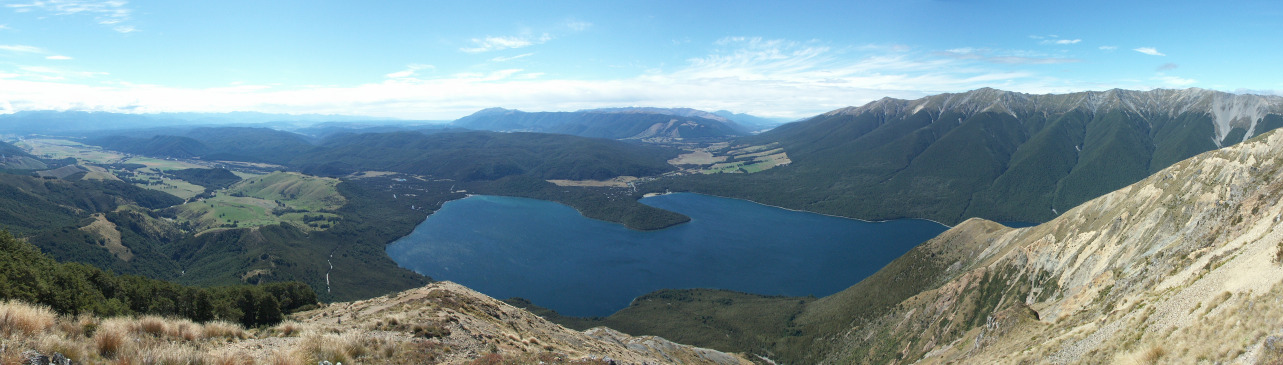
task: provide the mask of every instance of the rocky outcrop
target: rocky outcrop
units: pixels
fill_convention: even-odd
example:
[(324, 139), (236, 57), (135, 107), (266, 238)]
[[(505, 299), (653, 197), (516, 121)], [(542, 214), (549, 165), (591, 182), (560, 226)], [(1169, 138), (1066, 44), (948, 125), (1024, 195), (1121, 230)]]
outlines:
[(295, 320), (314, 326), (319, 326), (341, 332), (365, 332), (394, 341), (433, 341), (452, 350), (441, 354), (440, 360), (445, 363), (460, 363), (492, 354), (508, 357), (542, 353), (558, 354), (573, 359), (592, 359), (623, 364), (712, 364), (721, 365), (750, 364), (747, 360), (735, 355), (678, 344), (653, 336), (634, 337), (606, 328), (596, 328), (582, 332), (571, 330), (457, 284), (449, 282), (437, 282), (424, 287), (382, 297), (355, 302), (330, 304), (324, 308), (295, 315)]

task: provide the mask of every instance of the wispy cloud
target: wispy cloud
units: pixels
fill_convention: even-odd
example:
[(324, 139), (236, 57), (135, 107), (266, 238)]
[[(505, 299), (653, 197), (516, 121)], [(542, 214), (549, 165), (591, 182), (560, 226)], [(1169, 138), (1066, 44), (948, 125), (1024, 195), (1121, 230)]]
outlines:
[(22, 73), (15, 75), (18, 77), (24, 77), (32, 79), (50, 81), (61, 81), (65, 80), (94, 78), (109, 75), (107, 72), (84, 71), (57, 67), (37, 66), (19, 66), (17, 69)]
[(0, 45), (0, 51), (4, 51), (14, 53), (31, 53), (35, 54), (44, 53), (47, 52), (41, 48), (32, 46), (24, 45)]
[(496, 62), (505, 62), (509, 61), (523, 58), (528, 57), (534, 55), (534, 53), (524, 53), (526, 54), (514, 55), (516, 56), (503, 57), (503, 56), (492, 58), (491, 61)]
[[(887, 96), (910, 99), (932, 94), (988, 87), (1035, 93), (1077, 91), (1086, 89), (1188, 86), (1193, 80), (1159, 74), (1137, 75), (1134, 79), (1098, 84), (1072, 79), (1058, 79), (1056, 74), (1029, 65), (1078, 62), (1028, 51), (961, 48), (943, 51), (890, 46), (843, 46), (820, 41), (798, 41), (752, 37), (728, 37), (709, 44), (707, 52), (674, 65), (650, 65), (649, 70), (629, 76), (595, 79), (551, 77), (540, 69), (506, 67), (513, 64), (493, 63), (468, 68), (469, 72), (438, 69), (429, 65), (413, 64), (357, 86), (246, 86), (195, 88), (132, 84), (114, 81), (102, 74), (77, 74), (72, 70), (50, 68), (0, 71), (0, 100), (8, 103), (8, 110), (79, 110), (132, 112), (255, 110), (264, 112), (350, 114), (425, 119), (452, 119), (492, 106), (542, 111), (574, 110), (623, 105), (732, 110), (768, 116), (798, 118), (852, 105), (859, 105)], [(523, 54), (490, 58), (530, 57)]]
[(1162, 65), (1161, 65), (1156, 68), (1157, 71), (1164, 71), (1176, 69), (1180, 66), (1174, 63), (1166, 63)]
[(432, 65), (422, 64), (409, 64), (406, 69), (401, 71), (390, 73), (385, 75), (385, 77), (394, 79), (403, 78), (407, 78), (415, 76), (418, 71), (423, 70), (432, 70), (436, 67)]
[(60, 55), (53, 55), (49, 56), (44, 57), (49, 60), (72, 60), (73, 58), (68, 56)]
[(468, 53), (477, 53), (520, 48), (544, 43), (554, 38), (546, 32), (538, 36), (527, 35), (511, 36), (489, 36), (482, 38), (472, 38), (473, 47), (468, 47), (462, 48), (459, 50)]
[(1039, 40), (1039, 44), (1048, 45), (1070, 45), (1079, 43), (1083, 40), (1079, 39), (1063, 39), (1058, 35), (1030, 35), (1029, 38)]
[(126, 6), (129, 2), (121, 0), (35, 0), (30, 2), (5, 4), (4, 6), (20, 13), (37, 12), (46, 12), (57, 16), (72, 15), (91, 15), (98, 24), (111, 26), (114, 31), (125, 33), (137, 31), (135, 26), (123, 24), (131, 20), (132, 10)]
[(4, 24), (0, 24), (0, 30), (8, 30), (13, 29), (8, 26)]
[(1149, 55), (1156, 56), (1167, 56), (1160, 52), (1155, 48), (1151, 47), (1140, 47), (1133, 49), (1134, 51)]
[(938, 54), (945, 56), (963, 60), (971, 60), (1002, 64), (1051, 64), (1074, 63), (1081, 62), (1081, 60), (1076, 58), (1057, 57), (1033, 54), (1028, 52), (1022, 52), (1000, 51), (987, 49), (965, 48), (956, 48), (938, 52)]
[(1079, 43), (1083, 40), (1079, 39), (1057, 39), (1053, 40), (1049, 39), (1048, 40), (1044, 40), (1040, 42), (1041, 44), (1052, 45), (1070, 45)]
[(1163, 73), (1158, 73), (1160, 74), (1150, 79), (1158, 81), (1165, 85), (1165, 86), (1182, 87), (1188, 86), (1197, 83), (1197, 80), (1193, 79), (1177, 77), (1177, 76), (1164, 75)]
[(1097, 48), (1104, 51), (1113, 51), (1117, 50), (1118, 47), (1116, 46), (1111, 46), (1105, 45), (1107, 46), (1101, 46)]
[(565, 25), (572, 30), (577, 31), (583, 31), (588, 29), (594, 25), (590, 22), (578, 21), (568, 21)]

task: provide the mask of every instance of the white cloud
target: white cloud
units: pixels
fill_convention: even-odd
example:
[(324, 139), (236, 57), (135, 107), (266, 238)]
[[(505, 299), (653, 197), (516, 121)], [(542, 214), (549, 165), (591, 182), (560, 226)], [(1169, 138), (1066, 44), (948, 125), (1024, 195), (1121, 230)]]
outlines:
[(431, 65), (421, 64), (409, 64), (406, 69), (401, 71), (390, 73), (385, 75), (385, 77), (394, 79), (401, 78), (408, 78), (416, 75), (417, 72), (421, 70), (434, 70), (435, 66)]
[(950, 49), (939, 53), (941, 55), (962, 60), (972, 60), (998, 64), (1051, 64), (1074, 63), (1081, 62), (1081, 59), (1062, 57), (1054, 57), (1031, 52), (979, 49), (971, 48), (967, 47)]
[(566, 23), (566, 26), (572, 30), (577, 31), (583, 31), (593, 26), (593, 24), (589, 22), (577, 21), (571, 21)]
[(1151, 47), (1139, 47), (1132, 50), (1145, 54), (1156, 56), (1164, 56), (1166, 55), (1160, 52), (1155, 48)]
[[(986, 87), (1033, 93), (1061, 92), (1118, 87), (1140, 88), (1159, 81), (1169, 84), (1185, 82), (1178, 78), (1146, 80), (1147, 75), (1131, 81), (1117, 81), (1101, 85), (1061, 79), (1024, 69), (1026, 64), (1072, 62), (1025, 52), (964, 48), (942, 51), (834, 46), (818, 41), (803, 42), (746, 37), (729, 37), (717, 41), (706, 55), (690, 58), (678, 65), (658, 66), (635, 76), (608, 79), (568, 79), (552, 77), (540, 71), (512, 67), (471, 72), (442, 72), (429, 65), (412, 64), (381, 79), (354, 86), (260, 86), (240, 84), (216, 88), (195, 88), (134, 84), (110, 80), (102, 75), (50, 68), (12, 71), (12, 76), (0, 74), (0, 99), (10, 102), (13, 110), (49, 109), (129, 112), (133, 113), (182, 111), (211, 112), (242, 110), (281, 113), (329, 113), (425, 119), (453, 119), (484, 108), (498, 106), (535, 111), (561, 111), (625, 105), (733, 110), (768, 116), (798, 118), (886, 97), (913, 98), (944, 92), (954, 92)], [(498, 68), (506, 64), (487, 64)]]
[(1112, 51), (1117, 50), (1118, 47), (1116, 46), (1110, 46), (1106, 45), (1108, 46), (1101, 46), (1097, 48), (1104, 51)]
[(126, 6), (129, 2), (120, 0), (36, 0), (26, 3), (13, 3), (4, 5), (18, 13), (26, 13), (36, 11), (41, 11), (58, 16), (73, 15), (91, 15), (98, 24), (113, 26), (113, 30), (123, 33), (138, 31), (135, 26), (121, 24), (131, 20), (132, 10)]
[(475, 47), (462, 48), (459, 50), (468, 53), (476, 53), (521, 48), (533, 45), (544, 43), (552, 39), (551, 35), (545, 33), (539, 36), (534, 36), (526, 35), (502, 37), (504, 36), (489, 36), (482, 38), (474, 38), (471, 40)]
[(31, 46), (25, 45), (0, 45), (0, 51), (4, 51), (16, 53), (45, 53), (46, 51), (38, 47)]
[(503, 57), (502, 56), (493, 58), (492, 57), (491, 61), (496, 62), (505, 62), (522, 58), (528, 57), (533, 55), (535, 53), (524, 53), (526, 54), (515, 55), (517, 56)]
[(1152, 78), (1152, 79), (1160, 82), (1166, 86), (1183, 87), (1191, 85), (1197, 83), (1197, 80), (1187, 78), (1183, 78), (1175, 76), (1166, 75), (1159, 73), (1158, 75)]
[(1079, 43), (1083, 40), (1079, 39), (1048, 39), (1040, 42), (1040, 44), (1051, 45), (1070, 45)]
[(0, 24), (0, 30), (8, 30), (13, 29), (8, 26), (3, 24)]
[(68, 56), (58, 55), (51, 55), (51, 56), (44, 57), (49, 60), (72, 60), (73, 58)]

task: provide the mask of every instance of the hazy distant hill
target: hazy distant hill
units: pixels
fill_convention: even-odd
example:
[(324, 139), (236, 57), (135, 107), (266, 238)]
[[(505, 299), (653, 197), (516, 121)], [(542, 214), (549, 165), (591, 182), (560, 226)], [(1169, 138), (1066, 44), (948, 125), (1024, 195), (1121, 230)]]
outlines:
[(757, 143), (780, 143), (792, 161), (792, 165), (750, 175), (698, 177), (679, 182), (694, 190), (750, 199), (776, 205), (870, 219), (922, 216), (951, 224), (975, 216), (1004, 221), (1043, 222), (1087, 200), (1136, 181), (1179, 160), (1240, 141), (1283, 125), (1283, 98), (1273, 96), (1239, 95), (1200, 89), (1139, 91), (1119, 90), (1051, 95), (1032, 95), (985, 88), (958, 94), (942, 94), (915, 100), (882, 99), (863, 106), (840, 109), (799, 122), (787, 124), (748, 140)]
[(255, 112), (134, 114), (103, 112), (65, 111), (22, 111), (12, 114), (0, 115), (0, 132), (21, 134), (42, 133), (87, 132), (113, 130), (182, 127), (188, 127), (200, 125), (243, 126), (266, 126), (283, 129), (288, 128), (300, 128), (320, 123), (329, 122), (359, 123), (372, 125), (385, 124), (399, 124), (411, 122), (389, 119), (358, 116), (305, 114), (299, 115), (262, 113)]
[(770, 118), (760, 117), (752, 115), (740, 113), (735, 113), (724, 110), (720, 110), (712, 113), (713, 114), (731, 120), (741, 125), (746, 127), (755, 132), (768, 130), (791, 121), (791, 119), (785, 118)]
[(88, 143), (101, 146), (108, 149), (149, 156), (183, 158), (199, 158), (209, 160), (224, 160), (275, 163), (279, 164), (315, 147), (305, 137), (293, 133), (264, 128), (230, 127), (202, 127), (178, 132), (182, 135), (156, 135), (149, 137), (136, 137), (115, 135), (90, 139)]
[(47, 167), (44, 162), (29, 154), (20, 148), (9, 143), (0, 142), (0, 169), (24, 170), (43, 169)]
[(528, 112), (498, 108), (489, 108), (457, 120), (452, 125), (464, 128), (493, 131), (518, 131), (566, 134), (584, 137), (645, 140), (680, 138), (684, 139), (738, 136), (747, 134), (748, 130), (729, 120), (707, 113), (687, 109), (687, 113), (665, 109), (642, 108), (600, 109), (571, 112)]
[(530, 133), (475, 132), (425, 134), (413, 132), (381, 133), (337, 136), (323, 143), (322, 148), (295, 159), (291, 164), (299, 167), (305, 172), (324, 175), (341, 175), (364, 170), (379, 170), (428, 175), (465, 181), (492, 180), (514, 175), (530, 175), (541, 179), (598, 180), (624, 176), (650, 176), (673, 170), (665, 161), (676, 156), (677, 151), (633, 143), (553, 134)]

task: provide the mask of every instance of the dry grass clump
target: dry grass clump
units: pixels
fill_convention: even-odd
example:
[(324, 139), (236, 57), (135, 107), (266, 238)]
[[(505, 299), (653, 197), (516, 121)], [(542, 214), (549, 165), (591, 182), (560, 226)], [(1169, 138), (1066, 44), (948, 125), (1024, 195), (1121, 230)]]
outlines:
[(211, 338), (242, 339), (246, 338), (247, 334), (241, 325), (225, 321), (212, 321), (204, 324), (202, 328), (204, 338)]
[(44, 354), (61, 354), (74, 362), (79, 363), (85, 361), (90, 352), (83, 342), (68, 338), (68, 336), (56, 334), (46, 334), (39, 339), (35, 346), (36, 350)]
[(212, 365), (253, 365), (256, 363), (254, 358), (242, 352), (224, 349), (208, 354), (208, 360), (204, 363)]
[(201, 365), (205, 364), (206, 355), (195, 348), (178, 344), (170, 344), (151, 346), (140, 351), (138, 358), (144, 364), (167, 365)]
[(305, 359), (297, 357), (294, 353), (284, 352), (286, 351), (276, 350), (268, 359), (266, 364), (273, 365), (305, 365), (308, 363)]
[(111, 359), (115, 358), (124, 352), (126, 346), (130, 345), (128, 325), (123, 319), (113, 319), (105, 322), (95, 332), (92, 338), (96, 351), (100, 357)]
[(160, 336), (166, 333), (168, 329), (165, 319), (157, 316), (146, 316), (136, 320), (136, 326), (134, 326), (135, 331), (144, 334), (149, 334), (155, 336)]
[(166, 329), (166, 336), (175, 339), (181, 339), (190, 342), (204, 339), (204, 333), (202, 325), (198, 324), (186, 319), (172, 319), (168, 321)]
[(46, 331), (53, 326), (57, 317), (52, 310), (44, 306), (37, 306), (11, 300), (0, 302), (0, 334), (9, 335), (18, 334), (30, 336)]
[(297, 359), (306, 363), (317, 363), (321, 361), (328, 361), (332, 363), (345, 362), (350, 362), (354, 359), (360, 358), (370, 354), (369, 345), (365, 339), (355, 333), (339, 334), (324, 334), (314, 331), (309, 331), (304, 334), (296, 346), (294, 354)]
[(284, 337), (291, 337), (299, 335), (309, 328), (308, 326), (293, 320), (288, 320), (279, 324), (271, 330), (271, 331)]
[(1141, 359), (1142, 363), (1147, 364), (1157, 364), (1168, 354), (1165, 348), (1161, 346), (1153, 346), (1143, 353)]

